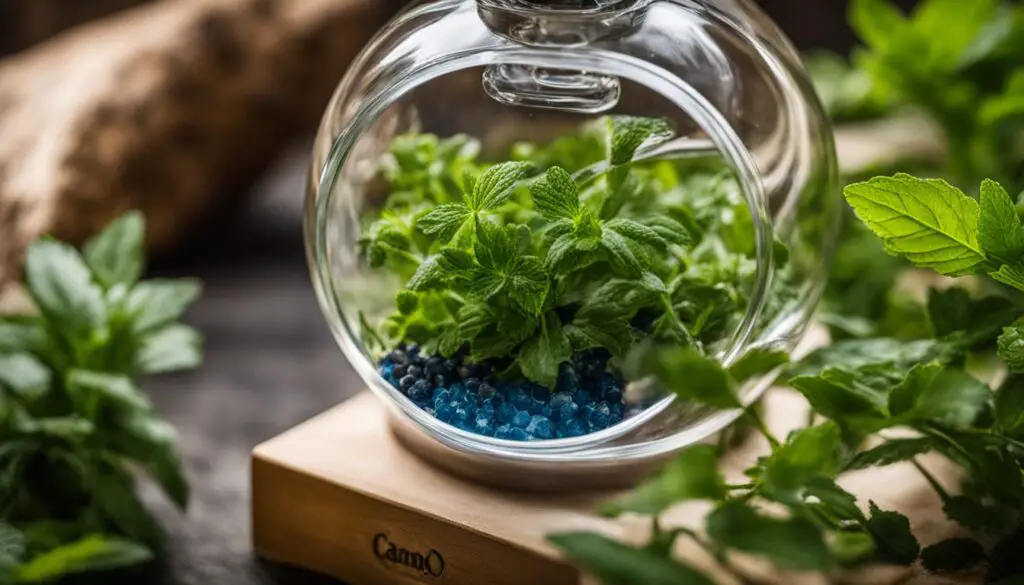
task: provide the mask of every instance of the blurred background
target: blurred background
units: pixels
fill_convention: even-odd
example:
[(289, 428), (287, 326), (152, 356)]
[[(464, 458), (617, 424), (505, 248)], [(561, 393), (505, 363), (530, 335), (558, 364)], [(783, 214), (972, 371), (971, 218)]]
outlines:
[[(301, 234), (301, 210), (311, 133), (344, 67), (373, 31), (405, 3), (397, 0), (0, 0), (0, 285), (16, 280), (20, 255), (27, 241), (45, 232), (78, 242), (127, 208), (142, 208), (150, 222), (151, 275), (197, 276), (205, 282), (204, 296), (186, 319), (206, 336), (206, 365), (196, 373), (154, 379), (146, 386), (161, 412), (178, 427), (194, 491), (188, 518), (181, 518), (152, 491), (146, 494), (170, 532), (168, 553), (131, 582), (181, 584), (316, 583), (324, 580), (267, 566), (252, 559), (248, 533), (248, 466), (251, 447), (359, 391), (359, 385), (327, 331), (308, 280)], [(856, 39), (846, 24), (847, 1), (839, 0), (759, 0), (801, 50), (849, 51)]]

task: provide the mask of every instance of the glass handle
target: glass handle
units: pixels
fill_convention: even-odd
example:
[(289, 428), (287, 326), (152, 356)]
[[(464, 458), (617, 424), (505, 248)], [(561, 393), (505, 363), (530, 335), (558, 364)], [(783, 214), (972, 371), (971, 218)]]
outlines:
[(488, 95), (500, 103), (508, 105), (549, 109), (588, 114), (598, 114), (612, 109), (618, 102), (621, 90), (618, 78), (591, 72), (567, 70), (515, 64), (488, 65), (483, 74), (483, 86)]

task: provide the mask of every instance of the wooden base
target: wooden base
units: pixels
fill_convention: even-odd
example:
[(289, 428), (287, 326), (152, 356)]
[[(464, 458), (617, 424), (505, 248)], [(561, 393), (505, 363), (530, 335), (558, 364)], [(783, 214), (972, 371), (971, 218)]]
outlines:
[(529, 582), (545, 585), (575, 585), (581, 580), (578, 571), (562, 561), (544, 539), (548, 533), (579, 529), (593, 530), (620, 537), (620, 526), (590, 513), (596, 502), (610, 494), (550, 495), (505, 492), (464, 482), (430, 466), (405, 450), (390, 433), (384, 408), (367, 391), (351, 400), (255, 448), (253, 455), (252, 478), (254, 548), (261, 557), (337, 577), (354, 585), (432, 583), (451, 585), (522, 585)]

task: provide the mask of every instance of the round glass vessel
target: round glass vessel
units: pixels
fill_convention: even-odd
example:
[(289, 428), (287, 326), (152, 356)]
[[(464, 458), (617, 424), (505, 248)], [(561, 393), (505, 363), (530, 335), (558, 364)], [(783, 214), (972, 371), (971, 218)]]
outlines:
[[(368, 387), (389, 406), (396, 435), (419, 456), (475, 480), (508, 487), (544, 490), (625, 486), (680, 449), (708, 438), (737, 419), (737, 409), (715, 409), (687, 400), (689, 376), (651, 378), (643, 367), (645, 350), (669, 347), (706, 356), (727, 367), (754, 349), (792, 349), (799, 340), (821, 293), (838, 227), (838, 186), (832, 131), (795, 52), (780, 31), (750, 2), (741, 0), (443, 0), (412, 5), (379, 32), (342, 79), (325, 113), (314, 147), (305, 218), (308, 257), (318, 298), (340, 346)], [(741, 401), (754, 401), (772, 381), (773, 372), (761, 372), (736, 384)]]

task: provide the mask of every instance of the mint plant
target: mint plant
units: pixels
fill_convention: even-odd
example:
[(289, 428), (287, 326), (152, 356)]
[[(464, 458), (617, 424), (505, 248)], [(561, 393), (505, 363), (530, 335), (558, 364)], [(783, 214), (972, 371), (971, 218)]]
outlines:
[[(994, 181), (984, 181), (979, 202), (942, 180), (899, 174), (848, 185), (844, 195), (859, 217), (890, 251), (923, 268), (958, 278), (992, 277), (992, 295), (976, 297), (961, 287), (930, 291), (925, 308), (930, 335), (913, 341), (888, 338), (843, 340), (788, 366), (788, 383), (808, 400), (814, 414), (812, 424), (783, 438), (772, 436), (751, 407), (743, 410), (772, 447), (746, 474), (750, 481), (728, 485), (717, 470), (718, 447), (692, 447), (630, 494), (604, 505), (601, 511), (612, 516), (628, 513), (654, 516), (649, 545), (636, 550), (590, 533), (553, 534), (552, 542), (606, 583), (714, 583), (712, 579), (671, 556), (673, 541), (689, 537), (706, 549), (725, 571), (744, 577), (730, 561), (731, 553), (755, 554), (788, 569), (834, 574), (849, 565), (865, 562), (920, 564), (928, 571), (948, 573), (970, 570), (984, 564), (986, 583), (1016, 583), (1024, 572), (1015, 551), (1022, 541), (1024, 500), (1024, 444), (1021, 437), (1024, 403), (1020, 374), (1024, 355), (1021, 324), (1023, 282), (1017, 276), (1024, 258), (1021, 220), (1007, 191)], [(757, 350), (727, 370), (713, 360), (685, 348), (649, 344), (636, 347), (628, 360), (639, 375), (652, 375), (684, 399), (718, 408), (743, 408), (735, 390), (744, 377), (775, 368), (786, 359), (781, 354)], [(908, 519), (897, 511), (880, 509), (874, 502), (861, 502), (835, 482), (844, 472), (905, 462), (914, 463), (939, 495), (946, 515), (963, 527), (963, 534), (940, 542), (920, 543), (911, 531)], [(710, 500), (714, 505), (702, 530), (662, 525), (657, 516), (676, 503), (688, 500)], [(915, 458), (927, 453), (938, 453), (963, 469), (964, 482), (958, 493), (945, 490)], [(975, 356), (996, 353), (1009, 375), (993, 387), (966, 368)], [(884, 432), (895, 427), (911, 431), (894, 437)], [(768, 513), (768, 503), (785, 511)]]
[[(443, 140), (425, 134), (398, 138), (383, 166), (392, 191), (379, 214), (367, 222), (359, 245), (369, 266), (392, 272), (403, 284), (395, 299), (396, 311), (379, 326), (363, 316), (364, 338), (386, 350), (405, 344), (419, 344), (425, 353), (443, 356), (465, 355), (470, 362), (489, 362), (507, 379), (521, 377), (554, 390), (561, 366), (581, 351), (600, 349), (621, 361), (632, 345), (643, 338), (670, 341), (705, 352), (720, 343), (744, 309), (755, 272), (753, 223), (735, 182), (721, 167), (705, 162), (643, 161), (637, 154), (673, 136), (665, 120), (611, 116), (544, 147), (521, 142), (513, 148), (514, 161), (490, 164), (477, 161), (475, 143), (463, 137)], [(409, 154), (411, 144), (418, 145), (417, 158)]]
[(139, 280), (143, 272), (143, 218), (136, 212), (129, 212), (85, 244), (83, 252), (46, 237), (29, 246), (25, 267), (25, 286), (38, 312), (28, 315), (0, 316), (0, 583), (30, 583), (56, 580), (70, 574), (133, 565), (149, 560), (161, 542), (161, 529), (136, 495), (133, 469), (145, 471), (182, 510), (188, 503), (189, 491), (172, 426), (160, 419), (138, 384), (142, 376), (197, 367), (202, 359), (198, 332), (176, 321), (200, 292), (199, 282), (191, 280)]

